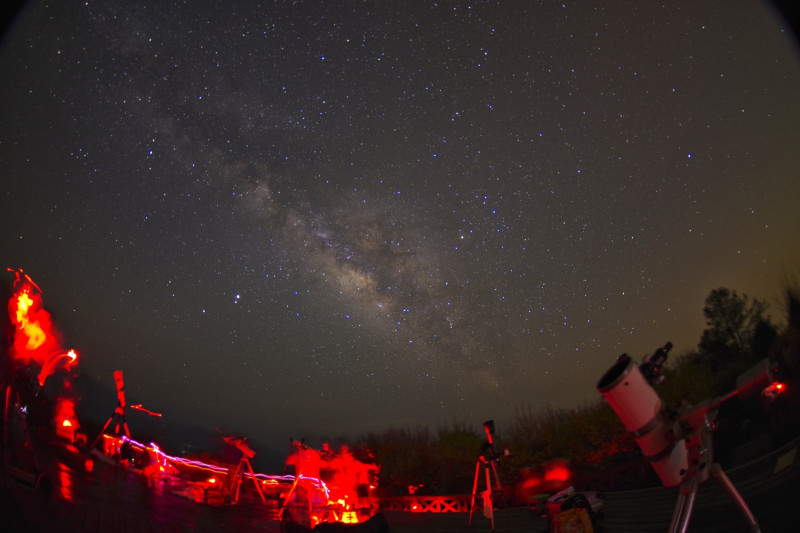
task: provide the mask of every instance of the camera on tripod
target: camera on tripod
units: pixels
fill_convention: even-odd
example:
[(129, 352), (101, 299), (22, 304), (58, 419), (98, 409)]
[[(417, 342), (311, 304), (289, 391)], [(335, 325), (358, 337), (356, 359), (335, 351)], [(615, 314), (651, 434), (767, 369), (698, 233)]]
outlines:
[[(487, 438), (481, 447), (476, 465), (470, 508), (468, 525), (471, 525), (473, 512), (475, 507), (475, 499), (479, 483), (481, 466), (484, 470), (485, 484), (485, 491), (482, 492), (484, 515), (491, 520), (492, 530), (494, 530), (494, 507), (493, 494), (498, 493), (503, 500), (503, 507), (505, 507), (505, 500), (496, 465), (500, 458), (495, 449), (493, 436), (495, 431), (494, 420), (486, 420), (483, 425)], [(507, 449), (504, 449), (504, 455), (508, 455)], [(494, 486), (492, 482), (492, 476), (494, 479)]]

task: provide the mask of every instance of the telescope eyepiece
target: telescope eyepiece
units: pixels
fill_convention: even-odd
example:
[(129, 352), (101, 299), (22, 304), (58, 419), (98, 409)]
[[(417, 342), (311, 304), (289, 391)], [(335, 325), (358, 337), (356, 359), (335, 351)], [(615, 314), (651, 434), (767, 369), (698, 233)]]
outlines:
[(659, 348), (651, 355), (645, 357), (639, 367), (641, 373), (651, 385), (656, 385), (662, 383), (665, 379), (662, 373), (662, 368), (668, 357), (668, 353), (673, 347), (672, 342), (667, 342), (663, 347)]

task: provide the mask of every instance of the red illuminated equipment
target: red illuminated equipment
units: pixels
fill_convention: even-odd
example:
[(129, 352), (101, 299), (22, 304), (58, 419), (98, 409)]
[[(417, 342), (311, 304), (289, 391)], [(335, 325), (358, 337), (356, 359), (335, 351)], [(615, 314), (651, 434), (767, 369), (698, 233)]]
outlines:
[(35, 429), (29, 426), (31, 421), (46, 419), (52, 422), (55, 436), (74, 450), (73, 444), (81, 434), (75, 410), (76, 401), (70, 398), (70, 383), (66, 378), (49, 388), (50, 392), (58, 392), (58, 397), (53, 404), (53, 410), (40, 416), (30, 416), (37, 410), (50, 407), (45, 389), (48, 378), (61, 369), (70, 371), (77, 358), (77, 351), (62, 348), (62, 335), (56, 328), (49, 312), (44, 309), (40, 287), (21, 269), (6, 269), (14, 274), (13, 293), (8, 303), (8, 311), (11, 325), (9, 348), (10, 365), (4, 367), (9, 373), (4, 377), (3, 446), (4, 463), (8, 472), (19, 479), (36, 484), (40, 475), (31, 439)]
[(762, 401), (767, 405), (773, 401), (779, 395), (785, 391), (785, 383), (774, 381), (762, 390), (761, 395)]
[(44, 386), (47, 377), (53, 373), (57, 364), (63, 360), (65, 367), (69, 370), (71, 364), (73, 364), (77, 358), (77, 354), (74, 348), (59, 354), (52, 355), (44, 364), (37, 378), (40, 386)]
[[(481, 449), (476, 465), (470, 507), (468, 526), (471, 526), (473, 512), (475, 507), (475, 499), (480, 477), (480, 471), (482, 464), (484, 468), (485, 486), (485, 490), (482, 494), (483, 510), (485, 516), (490, 519), (492, 531), (495, 527), (494, 516), (494, 500), (493, 495), (496, 491), (503, 499), (503, 492), (497, 471), (496, 464), (500, 458), (497, 454), (495, 449), (493, 436), (495, 429), (494, 420), (488, 420), (483, 424), (487, 439)], [(495, 486), (492, 485), (492, 474), (494, 477)], [(505, 501), (503, 507), (506, 507)]]
[(699, 485), (712, 476), (722, 487), (739, 510), (752, 532), (760, 531), (754, 516), (719, 464), (714, 463), (711, 433), (714, 427), (716, 412), (724, 402), (734, 397), (745, 397), (761, 389), (761, 398), (773, 397), (783, 388), (782, 384), (773, 381), (771, 366), (766, 359), (738, 378), (736, 390), (722, 397), (683, 409), (679, 412), (667, 412), (652, 385), (663, 381), (661, 368), (672, 345), (668, 343), (636, 367), (628, 354), (623, 354), (598, 382), (597, 388), (632, 435), (666, 487), (679, 486), (679, 494), (669, 532), (685, 532), (688, 528)]
[[(130, 431), (127, 424), (125, 410), (126, 406), (126, 402), (124, 390), (123, 372), (117, 369), (114, 373), (114, 378), (117, 391), (118, 403), (114, 411), (105, 424), (100, 433), (93, 442), (90, 448), (94, 448), (97, 443), (111, 424), (115, 422), (114, 435), (120, 437), (120, 428), (123, 428), (127, 438), (131, 437)], [(108, 454), (108, 450), (103, 451)]]
[(241, 484), (244, 478), (246, 468), (249, 473), (262, 502), (266, 502), (266, 499), (256, 478), (250, 460), (255, 457), (256, 453), (248, 444), (244, 437), (240, 438), (230, 436), (222, 438), (227, 444), (236, 447), (242, 454), (238, 464), (230, 479), (235, 483), (235, 487), (229, 491), (230, 502), (234, 503), (238, 502)]
[[(55, 430), (57, 436), (69, 443), (75, 442), (78, 436), (77, 432), (79, 427), (75, 410), (75, 403), (72, 399), (66, 398), (59, 398), (56, 403), (55, 412)], [(83, 443), (85, 446), (85, 437)]]
[(338, 453), (334, 453), (327, 445), (323, 445), (323, 450), (316, 450), (300, 442), (292, 440), (292, 446), (296, 449), (287, 460), (287, 466), (294, 466), (295, 478), (289, 491), (284, 497), (284, 502), (279, 514), (282, 521), (295, 523), (310, 529), (325, 522), (358, 523), (368, 518), (376, 521), (380, 519), (371, 507), (362, 505), (359, 492), (370, 495), (376, 484), (377, 475), (380, 469), (379, 465), (363, 463), (355, 459), (346, 446), (342, 446)]
[(160, 413), (154, 412), (149, 410), (145, 408), (140, 404), (130, 405), (131, 409), (133, 409), (138, 410), (146, 413), (151, 416), (157, 417), (161, 417), (163, 415)]
[(76, 350), (65, 350), (61, 343), (61, 335), (54, 326), (50, 313), (43, 308), (40, 288), (33, 281), (22, 269), (15, 270), (7, 269), (15, 274), (14, 288), (15, 292), (9, 302), (8, 308), (11, 321), (14, 327), (13, 340), (10, 350), (12, 361), (24, 365), (35, 363), (39, 365), (38, 384), (43, 387), (47, 378), (54, 373), (61, 363), (69, 370), (71, 364), (75, 363), (77, 356)]

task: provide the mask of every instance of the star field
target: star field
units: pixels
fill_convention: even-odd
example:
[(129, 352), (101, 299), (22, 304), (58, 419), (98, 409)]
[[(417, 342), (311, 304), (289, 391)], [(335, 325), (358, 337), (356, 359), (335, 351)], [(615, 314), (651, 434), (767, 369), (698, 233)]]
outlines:
[(351, 434), (393, 426), (510, 419), (516, 407), (574, 406), (597, 397), (595, 383), (621, 351), (638, 357), (671, 340), (679, 351), (695, 347), (703, 328), (702, 304), (710, 290), (723, 285), (776, 305), (784, 276), (797, 272), (800, 227), (797, 136), (800, 84), (797, 42), (769, 4), (717, 2), (655, 6), (623, 1), (604, 6), (567, 2), (350, 2), (66, 2), (29, 2), (5, 36), (0, 61), (4, 105), (0, 117), (2, 254), (9, 267), (23, 267), (43, 289), (44, 302), (81, 356), (80, 371), (110, 385), (113, 369), (125, 371), (127, 396), (174, 419), (230, 428), (266, 442), (305, 436)]

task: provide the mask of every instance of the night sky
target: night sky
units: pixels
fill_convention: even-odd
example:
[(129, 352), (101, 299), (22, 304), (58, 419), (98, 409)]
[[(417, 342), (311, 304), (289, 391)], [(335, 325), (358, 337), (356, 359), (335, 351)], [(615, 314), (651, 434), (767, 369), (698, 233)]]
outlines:
[[(0, 256), (2, 268), (23, 268), (38, 285), (69, 346), (80, 351), (79, 372), (113, 389), (113, 370), (124, 371), (128, 401), (165, 414), (162, 422), (225, 427), (283, 450), (288, 438), (352, 435), (394, 427), (442, 426), (458, 420), (475, 426), (492, 417), (501, 433), (518, 409), (578, 406), (597, 399), (596, 382), (622, 351), (638, 359), (671, 340), (676, 354), (695, 347), (703, 330), (702, 304), (710, 291), (722, 285), (770, 303), (770, 316), (781, 322), (780, 289), (800, 264), (800, 67), (796, 37), (768, 3), (723, 0), (703, 2), (500, 2), (354, 1), (277, 2), (68, 1), (28, 3), (4, 38), (0, 60)], [(113, 394), (101, 408), (113, 412)]]

